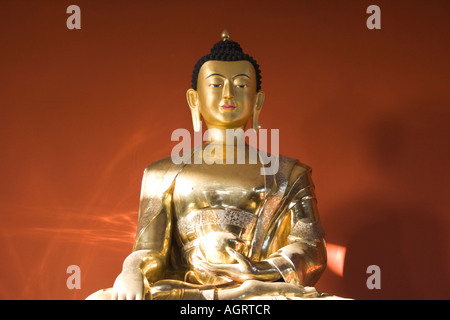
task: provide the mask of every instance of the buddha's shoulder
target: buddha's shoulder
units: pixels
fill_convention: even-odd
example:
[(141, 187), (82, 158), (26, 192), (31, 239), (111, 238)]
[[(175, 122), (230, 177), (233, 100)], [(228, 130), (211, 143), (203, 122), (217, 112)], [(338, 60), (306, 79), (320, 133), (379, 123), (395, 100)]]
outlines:
[(283, 161), (288, 162), (292, 162), (293, 164), (291, 168), (290, 175), (290, 181), (294, 181), (298, 179), (299, 177), (310, 174), (311, 172), (311, 167), (308, 165), (301, 162), (297, 159), (284, 156), (280, 156), (280, 162)]
[(148, 165), (147, 166), (144, 171), (144, 175), (148, 177), (151, 176), (154, 178), (162, 178), (168, 174), (170, 174), (179, 170), (181, 166), (179, 165), (174, 164), (171, 157), (165, 157), (167, 158), (160, 159), (153, 162)]

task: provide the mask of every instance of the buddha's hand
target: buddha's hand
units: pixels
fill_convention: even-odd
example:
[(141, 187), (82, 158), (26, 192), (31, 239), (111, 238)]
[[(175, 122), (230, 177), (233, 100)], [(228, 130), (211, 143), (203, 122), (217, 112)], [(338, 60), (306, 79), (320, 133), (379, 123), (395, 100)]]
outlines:
[(226, 249), (229, 254), (234, 257), (237, 263), (227, 264), (216, 264), (200, 258), (198, 255), (194, 257), (196, 267), (210, 273), (217, 275), (224, 276), (236, 281), (243, 282), (247, 280), (276, 281), (280, 278), (279, 272), (267, 261), (254, 261), (242, 254), (228, 247)]
[(116, 279), (113, 286), (112, 299), (117, 300), (142, 300), (144, 295), (145, 284), (145, 280), (140, 267), (143, 261), (150, 251), (148, 250), (137, 250), (132, 253), (126, 258), (124, 262), (122, 271)]
[(124, 271), (117, 277), (113, 286), (112, 299), (115, 300), (142, 300), (144, 291), (144, 283), (143, 276), (140, 270), (136, 269), (135, 271), (131, 270)]

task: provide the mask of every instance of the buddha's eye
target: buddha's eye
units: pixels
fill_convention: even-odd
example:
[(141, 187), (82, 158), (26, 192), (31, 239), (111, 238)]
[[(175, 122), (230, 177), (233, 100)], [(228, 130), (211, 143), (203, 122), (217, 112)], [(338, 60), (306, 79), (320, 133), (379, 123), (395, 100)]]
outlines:
[(209, 85), (211, 87), (218, 88), (222, 86), (221, 84), (215, 84), (213, 83)]
[(237, 88), (246, 88), (249, 86), (247, 84), (244, 84), (240, 85), (236, 85)]

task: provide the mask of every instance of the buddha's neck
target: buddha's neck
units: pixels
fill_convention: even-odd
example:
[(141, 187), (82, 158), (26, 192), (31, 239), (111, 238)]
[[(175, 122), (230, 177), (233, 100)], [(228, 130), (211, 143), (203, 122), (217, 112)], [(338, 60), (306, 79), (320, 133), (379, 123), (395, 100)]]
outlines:
[[(244, 150), (249, 147), (245, 144), (244, 131), (244, 127), (231, 128), (209, 127), (208, 126), (207, 137), (210, 152), (207, 157), (218, 158), (223, 158), (224, 160), (228, 152), (232, 151), (233, 159), (237, 157), (236, 149)], [(242, 135), (243, 136), (239, 137), (235, 134), (238, 129), (242, 129)]]
[(245, 127), (243, 125), (242, 127), (230, 128), (216, 127), (210, 126), (208, 128), (207, 135), (207, 139), (209, 143), (214, 144), (221, 144), (224, 146), (236, 146), (238, 140), (237, 136), (233, 133), (241, 129), (243, 134), (244, 132)]

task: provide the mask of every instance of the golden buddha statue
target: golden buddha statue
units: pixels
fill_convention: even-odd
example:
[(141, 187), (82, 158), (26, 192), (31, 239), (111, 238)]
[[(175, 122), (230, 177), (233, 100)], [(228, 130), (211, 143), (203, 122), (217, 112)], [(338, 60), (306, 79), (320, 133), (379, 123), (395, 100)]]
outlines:
[[(267, 163), (260, 158), (252, 162), (251, 155), (255, 149), (246, 143), (237, 143), (235, 138), (225, 139), (228, 130), (244, 130), (250, 120), (254, 131), (259, 129), (258, 120), (264, 100), (259, 66), (253, 58), (243, 52), (239, 44), (231, 40), (225, 30), (220, 41), (215, 44), (210, 53), (197, 61), (192, 79), (192, 88), (186, 92), (195, 131), (201, 131), (201, 117), (208, 127), (208, 142), (183, 154), (185, 163), (174, 163), (172, 156), (155, 162), (145, 169), (142, 184), (137, 232), (132, 254), (125, 259), (122, 270), (111, 289), (101, 290), (91, 295), (88, 299), (216, 299), (224, 300), (239, 299), (289, 299), (320, 298), (328, 296), (315, 290), (314, 286), (326, 267), (326, 251), (323, 231), (319, 219), (310, 168), (294, 159), (277, 155), (277, 171), (269, 173)], [(245, 154), (242, 162), (236, 164), (238, 154)]]

